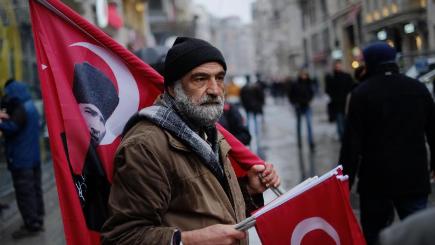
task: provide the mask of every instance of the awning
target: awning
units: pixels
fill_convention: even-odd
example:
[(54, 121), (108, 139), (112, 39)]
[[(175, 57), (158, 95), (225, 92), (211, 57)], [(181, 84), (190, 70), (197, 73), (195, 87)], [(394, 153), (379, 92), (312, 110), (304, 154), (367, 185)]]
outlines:
[(122, 17), (118, 15), (117, 7), (116, 3), (109, 3), (108, 10), (108, 24), (112, 27), (116, 29), (118, 29), (122, 27), (123, 25), (123, 21)]

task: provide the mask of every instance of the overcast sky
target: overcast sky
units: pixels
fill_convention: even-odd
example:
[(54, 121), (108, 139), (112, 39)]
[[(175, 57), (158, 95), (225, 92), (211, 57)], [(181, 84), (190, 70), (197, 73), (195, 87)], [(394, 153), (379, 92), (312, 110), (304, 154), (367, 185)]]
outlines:
[(205, 6), (209, 13), (213, 15), (218, 17), (239, 16), (242, 20), (242, 21), (246, 23), (251, 22), (252, 19), (251, 14), (251, 8), (250, 10), (251, 3), (256, 0), (193, 0), (194, 2)]

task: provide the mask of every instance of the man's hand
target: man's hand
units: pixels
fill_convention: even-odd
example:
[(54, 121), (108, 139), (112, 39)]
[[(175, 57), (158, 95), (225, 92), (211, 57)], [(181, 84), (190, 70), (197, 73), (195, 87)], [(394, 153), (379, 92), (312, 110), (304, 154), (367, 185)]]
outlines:
[(272, 187), (278, 187), (280, 184), (280, 179), (275, 170), (272, 164), (266, 162), (265, 165), (255, 165), (248, 170), (247, 175), (249, 179), (248, 190), (249, 194), (254, 194), (263, 193), (267, 188)]
[(193, 245), (198, 244), (198, 245), (202, 244), (207, 245), (226, 245), (237, 244), (239, 240), (246, 238), (246, 234), (245, 232), (234, 229), (234, 225), (227, 225), (217, 224), (200, 229), (191, 231), (181, 232), (181, 240), (184, 245)]

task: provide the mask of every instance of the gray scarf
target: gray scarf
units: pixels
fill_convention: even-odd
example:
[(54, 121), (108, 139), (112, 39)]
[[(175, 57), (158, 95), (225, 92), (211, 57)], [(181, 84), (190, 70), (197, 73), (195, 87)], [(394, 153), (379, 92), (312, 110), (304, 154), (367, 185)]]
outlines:
[(222, 167), (219, 161), (219, 153), (218, 155), (219, 148), (217, 142), (217, 131), (215, 126), (204, 129), (204, 130), (207, 135), (211, 145), (201, 138), (198, 133), (192, 130), (193, 126), (189, 126), (189, 121), (177, 110), (174, 99), (165, 92), (160, 100), (152, 106), (140, 110), (136, 115), (131, 118), (124, 129), (124, 133), (135, 124), (135, 123), (144, 118), (168, 131), (184, 143), (190, 147), (190, 149), (200, 157), (207, 168), (209, 168), (219, 181), (223, 184), (225, 179)]

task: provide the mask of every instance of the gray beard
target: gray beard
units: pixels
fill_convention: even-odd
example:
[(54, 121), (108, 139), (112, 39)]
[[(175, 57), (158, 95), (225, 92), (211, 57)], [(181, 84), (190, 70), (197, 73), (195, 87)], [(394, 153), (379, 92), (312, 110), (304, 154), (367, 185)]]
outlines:
[[(200, 101), (196, 103), (192, 101), (189, 97), (185, 92), (180, 81), (177, 81), (174, 86), (175, 96), (175, 100), (177, 108), (180, 112), (199, 127), (207, 127), (214, 126), (222, 114), (224, 105), (224, 98), (217, 96), (215, 97), (208, 95), (201, 97)], [(214, 104), (203, 104), (205, 103), (216, 103)]]

